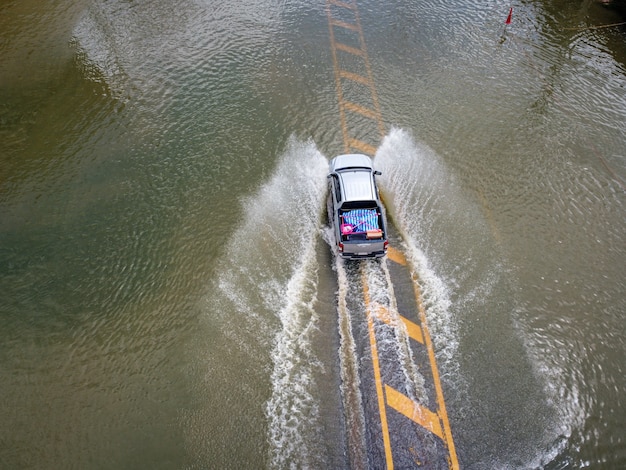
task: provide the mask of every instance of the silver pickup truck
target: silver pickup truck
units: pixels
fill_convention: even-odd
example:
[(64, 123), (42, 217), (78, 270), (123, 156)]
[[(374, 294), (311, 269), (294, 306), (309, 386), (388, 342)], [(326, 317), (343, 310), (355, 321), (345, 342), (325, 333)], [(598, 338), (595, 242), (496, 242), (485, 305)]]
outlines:
[(327, 206), (329, 221), (333, 229), (338, 250), (342, 257), (350, 259), (375, 258), (385, 256), (388, 244), (385, 215), (384, 209), (380, 199), (375, 177), (381, 173), (374, 170), (372, 161), (368, 156), (361, 154), (347, 154), (338, 156), (331, 160), (329, 167), (329, 193)]

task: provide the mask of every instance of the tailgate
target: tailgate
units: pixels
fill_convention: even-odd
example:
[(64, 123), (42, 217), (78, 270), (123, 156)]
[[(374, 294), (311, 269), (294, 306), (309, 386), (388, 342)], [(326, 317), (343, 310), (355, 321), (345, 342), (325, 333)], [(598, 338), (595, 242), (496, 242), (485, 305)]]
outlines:
[(367, 241), (363, 240), (364, 241), (357, 241), (345, 242), (343, 243), (344, 247), (343, 251), (344, 255), (366, 256), (370, 256), (374, 253), (378, 253), (380, 254), (384, 253), (385, 245), (384, 240)]

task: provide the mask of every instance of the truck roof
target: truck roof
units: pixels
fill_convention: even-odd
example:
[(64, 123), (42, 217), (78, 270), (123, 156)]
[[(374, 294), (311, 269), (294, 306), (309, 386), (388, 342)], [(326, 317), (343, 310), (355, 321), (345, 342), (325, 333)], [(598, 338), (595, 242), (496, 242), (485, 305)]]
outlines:
[(343, 169), (356, 168), (360, 168), (373, 169), (372, 160), (368, 156), (361, 154), (347, 154), (343, 155), (336, 156), (331, 162), (330, 167), (331, 172), (339, 171)]

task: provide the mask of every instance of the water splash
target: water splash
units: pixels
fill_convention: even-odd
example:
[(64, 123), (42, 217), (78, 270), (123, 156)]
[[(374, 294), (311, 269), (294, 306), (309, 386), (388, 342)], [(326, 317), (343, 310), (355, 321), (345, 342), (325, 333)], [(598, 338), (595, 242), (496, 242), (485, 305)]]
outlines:
[(319, 416), (318, 402), (313, 392), (316, 387), (313, 377), (316, 369), (323, 367), (312, 349), (313, 336), (317, 328), (318, 318), (314, 308), (317, 291), (317, 273), (315, 261), (315, 247), (312, 243), (305, 248), (302, 264), (296, 268), (294, 275), (289, 282), (286, 291), (287, 304), (279, 312), (282, 329), (276, 334), (275, 343), (271, 355), (274, 368), (271, 374), (272, 395), (266, 406), (269, 423), (269, 440), (271, 447), (271, 466), (275, 468), (284, 468), (290, 465), (311, 465), (314, 457), (309, 452), (310, 447), (306, 436), (310, 434), (310, 428), (315, 426)]
[[(417, 272), (430, 328), (437, 346), (438, 357), (446, 362), (445, 369), (456, 368), (454, 357), (458, 346), (458, 337), (452, 316), (450, 294), (450, 285), (455, 285), (452, 278), (444, 279), (433, 269), (430, 259), (441, 260), (446, 249), (434, 243), (441, 243), (445, 237), (437, 236), (436, 220), (441, 218), (443, 198), (450, 198), (448, 188), (454, 187), (449, 176), (445, 172), (433, 150), (424, 145), (416, 143), (408, 132), (394, 127), (383, 141), (376, 154), (375, 163), (377, 169), (382, 171), (381, 185), (385, 193), (385, 202), (389, 213), (403, 237), (407, 257)], [(445, 204), (447, 212), (446, 217), (450, 217), (464, 225), (452, 200)]]
[[(240, 408), (254, 408), (247, 414), (248, 423), (255, 431), (266, 430), (266, 441), (269, 445), (267, 466), (275, 468), (316, 466), (318, 456), (312, 453), (321, 439), (317, 376), (323, 366), (313, 349), (319, 319), (314, 307), (318, 296), (318, 268), (316, 254), (326, 183), (327, 161), (312, 141), (302, 142), (291, 136), (272, 176), (251, 196), (242, 201), (244, 211), (232, 214), (239, 219), (236, 230), (229, 235), (226, 252), (216, 271), (216, 278), (205, 301), (206, 321), (210, 323), (209, 332), (219, 332), (220, 346), (212, 344), (208, 367), (228, 356), (230, 368), (240, 370), (232, 376), (238, 391), (223, 398), (226, 402), (234, 395)], [(258, 414), (259, 391), (264, 382), (269, 382), (269, 397)], [(242, 432), (240, 425), (226, 429), (231, 435)], [(220, 372), (211, 370), (210, 376)]]
[[(319, 412), (315, 391), (314, 372), (322, 366), (312, 348), (313, 335), (316, 331), (318, 318), (314, 306), (317, 296), (317, 266), (315, 250), (321, 214), (322, 200), (325, 193), (327, 161), (317, 150), (312, 142), (302, 143), (292, 138), (275, 174), (253, 199), (247, 200), (245, 221), (231, 255), (246, 267), (239, 273), (253, 282), (242, 285), (230, 284), (233, 288), (254, 289), (254, 283), (273, 295), (261, 295), (265, 300), (265, 309), (275, 312), (280, 322), (279, 329), (274, 338), (274, 345), (270, 354), (273, 365), (271, 376), (271, 396), (266, 405), (266, 413), (269, 423), (270, 463), (272, 467), (281, 468), (294, 464), (310, 466), (315, 457), (310, 454), (306, 436), (311, 436), (311, 428), (315, 428)], [(247, 259), (258, 250), (262, 252), (262, 258), (251, 263)]]

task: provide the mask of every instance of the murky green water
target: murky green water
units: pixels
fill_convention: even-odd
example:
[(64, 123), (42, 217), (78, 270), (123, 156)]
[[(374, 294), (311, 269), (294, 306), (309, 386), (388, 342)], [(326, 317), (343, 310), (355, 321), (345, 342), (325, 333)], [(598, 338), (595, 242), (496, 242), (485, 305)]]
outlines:
[[(322, 225), (326, 159), (343, 150), (324, 2), (98, 1), (51, 2), (9, 1), (0, 6), (0, 316), (0, 468), (339, 468), (347, 465), (346, 430), (342, 417), (335, 297), (337, 281)], [(389, 131), (376, 156), (389, 213), (417, 258), (454, 439), (462, 468), (620, 468), (626, 465), (625, 293), (626, 239), (626, 46), (623, 29), (581, 29), (620, 20), (591, 1), (514, 4), (513, 23), (503, 30), (508, 7), (493, 1), (358, 3), (382, 112)]]

